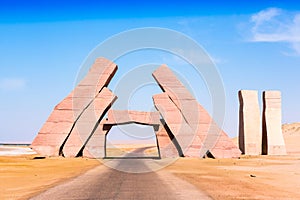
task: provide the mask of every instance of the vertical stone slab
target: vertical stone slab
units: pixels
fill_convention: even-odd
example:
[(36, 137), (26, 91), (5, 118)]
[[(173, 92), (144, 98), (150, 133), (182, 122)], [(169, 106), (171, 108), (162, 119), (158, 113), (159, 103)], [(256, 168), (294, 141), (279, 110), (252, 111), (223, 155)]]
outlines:
[(47, 120), (32, 143), (31, 148), (41, 155), (48, 156), (57, 156), (60, 154), (62, 145), (65, 143), (69, 135), (74, 127), (75, 123), (87, 107), (95, 98), (103, 87), (107, 86), (117, 69), (117, 65), (110, 61), (104, 58), (97, 58), (94, 63), (91, 67), (87, 74), (67, 97), (57, 104)]
[(240, 90), (238, 93), (240, 107), (239, 105), (239, 147), (243, 154), (250, 155), (260, 155), (261, 153), (262, 139), (262, 135), (260, 119), (260, 111), (258, 99), (258, 92), (254, 90)]
[(282, 123), (281, 99), (281, 92), (279, 91), (264, 91), (263, 94), (263, 129), (262, 136), (263, 134), (262, 143), (262, 154), (267, 155), (286, 155), (285, 141), (284, 140), (281, 127)]

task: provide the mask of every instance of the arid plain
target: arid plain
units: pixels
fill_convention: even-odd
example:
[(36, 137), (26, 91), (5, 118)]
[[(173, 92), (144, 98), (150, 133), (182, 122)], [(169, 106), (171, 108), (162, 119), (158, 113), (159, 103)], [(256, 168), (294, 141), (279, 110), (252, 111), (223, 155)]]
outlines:
[[(207, 159), (181, 158), (164, 169), (179, 178), (190, 183), (214, 199), (300, 199), (300, 147), (299, 143), (300, 139), (300, 123), (283, 125), (283, 132), (289, 156), (243, 156), (239, 159)], [(101, 165), (100, 161), (95, 159), (75, 158), (57, 158), (33, 159), (38, 155), (28, 155), (24, 156), (4, 156), (0, 157), (0, 184), (0, 199), (27, 199), (54, 186), (74, 178), (94, 167)]]

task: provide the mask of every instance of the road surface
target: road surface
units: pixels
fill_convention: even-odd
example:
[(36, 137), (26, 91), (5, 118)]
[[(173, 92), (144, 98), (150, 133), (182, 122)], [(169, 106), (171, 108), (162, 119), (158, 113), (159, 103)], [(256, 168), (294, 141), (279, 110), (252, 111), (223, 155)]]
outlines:
[[(155, 199), (170, 200), (183, 199), (200, 200), (212, 199), (189, 183), (182, 180), (169, 172), (165, 170), (160, 170), (155, 172), (141, 173), (129, 173), (120, 171), (101, 165), (91, 170), (84, 174), (55, 187), (51, 188), (35, 197), (31, 200), (50, 200), (57, 199), (62, 200), (69, 199), (106, 199), (125, 200), (129, 199), (132, 200)], [(149, 167), (147, 163), (149, 159), (115, 159), (110, 162), (115, 162), (117, 168), (132, 172), (145, 171), (145, 169)]]

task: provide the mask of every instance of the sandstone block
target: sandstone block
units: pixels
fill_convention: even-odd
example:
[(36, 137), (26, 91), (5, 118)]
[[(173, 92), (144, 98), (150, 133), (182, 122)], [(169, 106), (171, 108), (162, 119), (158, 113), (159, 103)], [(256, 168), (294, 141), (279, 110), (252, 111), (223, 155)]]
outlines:
[(107, 119), (105, 122), (105, 124), (109, 124), (113, 125), (131, 123), (137, 123), (147, 125), (155, 125), (159, 126), (160, 122), (160, 117), (159, 112), (149, 112), (126, 110), (109, 110)]
[(285, 141), (284, 140), (281, 127), (282, 122), (281, 117), (282, 119), (281, 104), (281, 95), (280, 91), (264, 91), (263, 94), (263, 125), (262, 136), (263, 134), (262, 143), (262, 153), (266, 155), (286, 155)]
[[(176, 106), (170, 99), (166, 93), (162, 93), (162, 94), (155, 95), (154, 94), (153, 99), (155, 106), (161, 114), (166, 123), (164, 126), (170, 131), (169, 135), (171, 134), (170, 140), (173, 140), (173, 145), (175, 141), (175, 145), (179, 156), (180, 155), (185, 155), (186, 152), (190, 144), (192, 143), (194, 135), (192, 130), (182, 116), (182, 115)], [(161, 146), (160, 149), (162, 153), (164, 150)], [(172, 112), (166, 111), (167, 110), (172, 110)], [(159, 139), (161, 138), (158, 138), (158, 142), (160, 142)], [(176, 145), (177, 143), (178, 145), (177, 147)]]
[(240, 108), (239, 106), (239, 147), (243, 154), (250, 155), (261, 155), (262, 138), (262, 134), (260, 118), (260, 112), (258, 98), (258, 92), (253, 90), (242, 90), (238, 92)]
[(74, 122), (78, 116), (79, 115), (78, 113), (73, 111), (74, 110), (53, 110), (53, 112), (52, 112), (47, 120), (49, 122)]
[[(185, 156), (198, 157), (204, 157), (209, 150), (217, 158), (222, 158), (226, 154), (222, 154), (214, 149), (222, 149), (226, 150), (231, 147), (231, 157), (239, 157), (241, 153), (224, 131), (220, 130), (206, 110), (200, 105), (187, 88), (183, 85), (166, 65), (163, 65), (153, 72), (153, 76), (165, 94), (161, 95), (157, 95), (153, 96), (155, 106), (159, 112), (160, 112), (174, 136), (177, 140), (179, 144), (185, 146), (181, 146)], [(227, 142), (218, 142), (219, 138)], [(188, 138), (192, 138), (192, 140), (188, 142)]]
[(52, 122), (46, 121), (44, 125), (40, 130), (39, 132), (42, 133), (47, 133), (49, 134), (54, 133), (52, 134), (58, 133), (65, 134), (69, 134), (70, 131), (73, 125), (73, 123), (71, 122)]
[(103, 122), (101, 122), (94, 133), (90, 139), (87, 143), (83, 151), (83, 157), (92, 158), (104, 158), (105, 156), (105, 140), (107, 131), (104, 131), (103, 128)]
[[(64, 145), (62, 149), (63, 155), (66, 157), (74, 157), (81, 153), (80, 151), (84, 148), (89, 139), (91, 138), (100, 122), (104, 116), (105, 112), (113, 103), (117, 97), (108, 89), (104, 87), (101, 91), (96, 97), (95, 99), (99, 99), (94, 103), (92, 102), (83, 112), (79, 118), (75, 123), (75, 125), (70, 134), (68, 139)], [(110, 99), (108, 97), (110, 93)], [(101, 102), (101, 104), (97, 103)], [(97, 108), (97, 110), (93, 109)]]
[[(104, 58), (97, 58), (87, 74), (83, 79), (66, 98), (56, 105), (53, 111), (50, 115), (47, 121), (41, 129), (39, 133), (34, 140), (31, 146), (31, 148), (37, 152), (42, 155), (49, 156), (58, 156), (63, 146), (67, 141), (76, 123), (80, 118), (80, 117), (91, 103), (92, 103), (104, 86), (107, 86), (117, 69), (117, 65), (110, 61)], [(101, 114), (102, 107), (100, 105), (100, 109), (96, 108), (94, 112), (94, 120)], [(51, 148), (48, 143), (47, 140), (53, 141)], [(103, 94), (104, 97), (109, 99), (109, 94)], [(89, 121), (87, 116), (81, 121)], [(93, 119), (93, 114), (90, 115)], [(105, 102), (107, 101), (100, 100), (101, 101)]]

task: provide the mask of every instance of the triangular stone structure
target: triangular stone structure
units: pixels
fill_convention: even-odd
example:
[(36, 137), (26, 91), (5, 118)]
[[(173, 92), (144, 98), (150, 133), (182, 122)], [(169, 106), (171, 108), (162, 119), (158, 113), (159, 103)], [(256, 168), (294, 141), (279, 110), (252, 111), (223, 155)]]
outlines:
[[(74, 156), (79, 153), (86, 141), (85, 140), (90, 137), (94, 128), (96, 128), (98, 122), (108, 108), (117, 98), (106, 87), (109, 83), (117, 69), (117, 65), (110, 61), (104, 58), (98, 58), (94, 63), (85, 77), (75, 88), (71, 93), (56, 106), (32, 143), (30, 147), (41, 155), (50, 156), (55, 156), (62, 155), (65, 151), (67, 155)], [(69, 138), (72, 139), (72, 144), (68, 143)], [(78, 131), (80, 131), (81, 135), (78, 135)]]
[(197, 101), (166, 65), (161, 65), (153, 74), (153, 76), (163, 91), (165, 93), (153, 96), (154, 104), (165, 120), (167, 125), (176, 138), (180, 146), (184, 156), (195, 157), (203, 157), (211, 155), (215, 158), (226, 158), (239, 157), (241, 153), (237, 146), (234, 144), (224, 131), (220, 129), (207, 112)]

